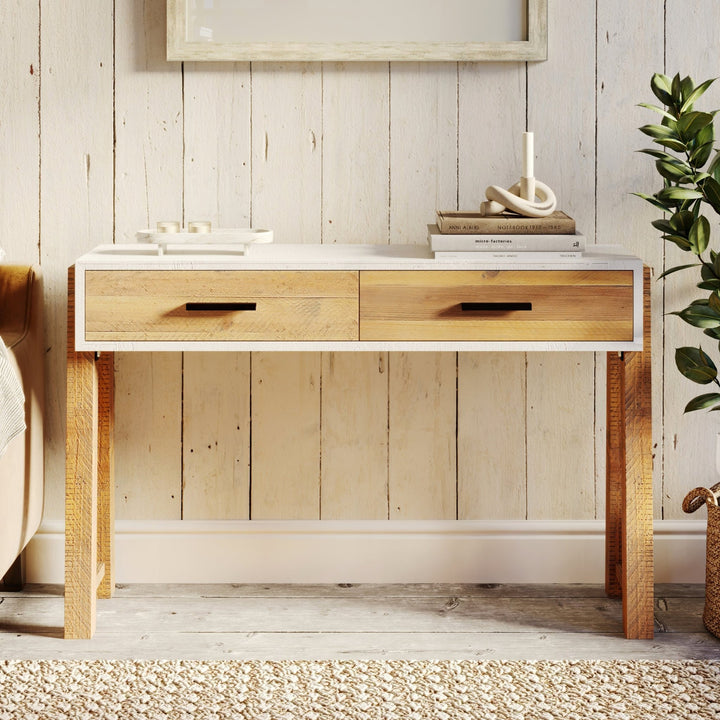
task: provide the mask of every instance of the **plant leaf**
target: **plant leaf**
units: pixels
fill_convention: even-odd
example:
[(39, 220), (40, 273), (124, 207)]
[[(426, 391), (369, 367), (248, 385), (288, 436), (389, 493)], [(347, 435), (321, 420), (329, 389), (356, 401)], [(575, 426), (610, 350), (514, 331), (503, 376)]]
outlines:
[(685, 413), (702, 409), (707, 408), (719, 402), (720, 402), (720, 394), (716, 393), (710, 393), (706, 394), (700, 395), (691, 400), (686, 406), (684, 410)]
[(665, 139), (657, 139), (656, 142), (661, 145), (669, 148), (678, 152), (686, 152), (687, 148), (686, 144), (678, 139), (669, 138)]
[(680, 317), (686, 322), (694, 327), (705, 328), (711, 328), (720, 327), (720, 315), (706, 305), (693, 304), (681, 311), (670, 313)]
[(707, 218), (701, 215), (696, 219), (691, 228), (688, 235), (688, 239), (694, 253), (698, 255), (702, 254), (707, 248), (710, 237), (710, 224)]
[(681, 113), (688, 111), (692, 106), (705, 92), (717, 78), (712, 78), (703, 82), (694, 89), (686, 98), (680, 110)]
[(707, 201), (713, 208), (716, 212), (720, 213), (720, 184), (713, 176), (704, 180), (700, 186), (704, 196)]
[(702, 112), (691, 112), (682, 116), (678, 122), (678, 129), (680, 136), (686, 143), (696, 138), (701, 130), (713, 122), (713, 117), (710, 113)]
[(635, 192), (630, 194), (632, 194), (648, 202), (657, 208), (661, 210), (670, 213), (671, 209), (665, 205), (659, 202), (655, 197), (643, 193)]
[(639, 103), (638, 105), (645, 108), (649, 109), (661, 114), (668, 119), (674, 121), (677, 119), (664, 109), (657, 106), (646, 103)]
[[(658, 200), (663, 201), (678, 201), (693, 200), (703, 198), (703, 193), (693, 189), (675, 186), (669, 186), (671, 187), (664, 188), (657, 193)], [(704, 181), (709, 183), (711, 179)]]
[(682, 140), (674, 129), (668, 127), (663, 125), (651, 124), (646, 124), (639, 128), (640, 131), (654, 139), (661, 139), (659, 140), (671, 139), (680, 141)]
[(672, 161), (662, 159), (656, 160), (656, 169), (661, 176), (673, 181), (678, 181), (684, 178), (692, 175), (692, 168), (685, 162), (673, 159)]
[(672, 105), (671, 84), (671, 80), (665, 75), (660, 73), (656, 73), (652, 76), (651, 83), (651, 89), (654, 95), (665, 105)]
[(691, 152), (689, 160), (691, 165), (696, 168), (701, 168), (707, 163), (713, 148), (713, 140), (709, 141), (699, 145)]
[[(700, 263), (693, 263), (691, 264), (687, 264), (673, 267), (668, 269), (659, 275), (657, 279), (660, 279), (678, 271), (686, 269), (693, 267), (696, 267), (700, 265)], [(720, 280), (718, 280), (719, 286), (720, 284)]]
[(670, 223), (670, 221), (664, 218), (662, 218), (651, 222), (652, 226), (661, 232), (665, 234), (673, 234), (676, 232), (676, 228)]
[(699, 384), (707, 384), (713, 381), (717, 376), (717, 369), (711, 358), (703, 351), (701, 347), (697, 348), (691, 347), (683, 347), (676, 349), (675, 356), (676, 366), (685, 377)]

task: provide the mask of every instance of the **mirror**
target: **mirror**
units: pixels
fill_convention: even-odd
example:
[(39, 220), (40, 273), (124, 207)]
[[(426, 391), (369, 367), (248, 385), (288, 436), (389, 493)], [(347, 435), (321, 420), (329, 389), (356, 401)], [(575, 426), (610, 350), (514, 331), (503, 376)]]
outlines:
[(167, 0), (167, 60), (322, 61), (383, 60), (434, 61), (535, 61), (547, 58), (547, 0)]

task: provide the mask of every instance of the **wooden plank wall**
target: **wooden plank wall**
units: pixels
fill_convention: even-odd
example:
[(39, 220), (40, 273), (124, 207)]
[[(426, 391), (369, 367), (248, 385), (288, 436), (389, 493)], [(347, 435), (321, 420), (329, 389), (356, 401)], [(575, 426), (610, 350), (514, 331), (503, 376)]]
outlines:
[[(46, 285), (48, 402), (46, 517), (62, 517), (66, 269), (77, 255), (99, 243), (131, 242), (135, 231), (161, 220), (209, 219), (217, 226), (271, 226), (281, 242), (421, 243), (436, 208), (473, 207), (489, 183), (510, 185), (520, 173), (520, 132), (536, 132), (536, 174), (557, 190), (560, 200), (592, 242), (621, 243), (642, 256), (658, 276), (666, 263), (663, 245), (649, 224), (655, 213), (629, 192), (654, 189), (657, 183), (651, 163), (633, 151), (647, 144), (636, 128), (649, 119), (636, 103), (651, 100), (648, 80), (654, 71), (693, 73), (699, 79), (715, 74), (720, 47), (715, 31), (720, 15), (715, 0), (628, 3), (621, 0), (571, 3), (549, 0), (549, 61), (535, 64), (409, 63), (169, 63), (164, 60), (165, 0), (80, 0), (67, 4), (5, 0), (0, 6), (0, 241), (11, 262), (42, 262)], [(604, 357), (591, 355), (489, 354), (255, 354), (117, 355), (117, 509), (120, 518), (438, 518), (577, 519), (602, 516), (604, 509)], [(681, 517), (680, 502), (687, 488), (714, 481), (714, 418), (681, 416), (691, 390), (673, 368), (673, 349), (689, 333), (662, 313), (679, 305), (689, 286), (676, 276), (666, 284), (653, 282), (656, 517)]]

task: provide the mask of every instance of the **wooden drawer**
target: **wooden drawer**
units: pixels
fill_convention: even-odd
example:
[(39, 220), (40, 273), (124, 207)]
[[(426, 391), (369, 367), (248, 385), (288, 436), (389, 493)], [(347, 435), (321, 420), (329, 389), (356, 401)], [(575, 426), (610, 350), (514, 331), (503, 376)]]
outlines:
[(358, 340), (358, 273), (354, 271), (256, 271), (151, 270), (124, 271), (88, 270), (85, 274), (85, 341), (277, 341)]
[(360, 276), (360, 338), (368, 341), (633, 341), (633, 271), (575, 270), (545, 271), (471, 271), (361, 271)]

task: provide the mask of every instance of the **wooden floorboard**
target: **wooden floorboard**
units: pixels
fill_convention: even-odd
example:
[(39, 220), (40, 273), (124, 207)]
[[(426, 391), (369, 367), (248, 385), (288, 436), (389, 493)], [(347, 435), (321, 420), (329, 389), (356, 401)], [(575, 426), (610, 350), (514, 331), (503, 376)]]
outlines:
[(0, 594), (0, 659), (38, 658), (223, 659), (443, 658), (454, 659), (720, 659), (720, 640), (705, 631), (701, 619), (704, 600), (703, 585), (658, 585), (655, 589), (655, 636), (653, 640), (629, 641), (621, 637), (622, 615), (620, 601), (607, 599), (601, 586), (584, 585), (133, 585), (121, 585), (112, 600), (98, 600), (97, 633), (91, 641), (62, 640), (63, 598), (62, 586), (31, 586), (21, 593)]

